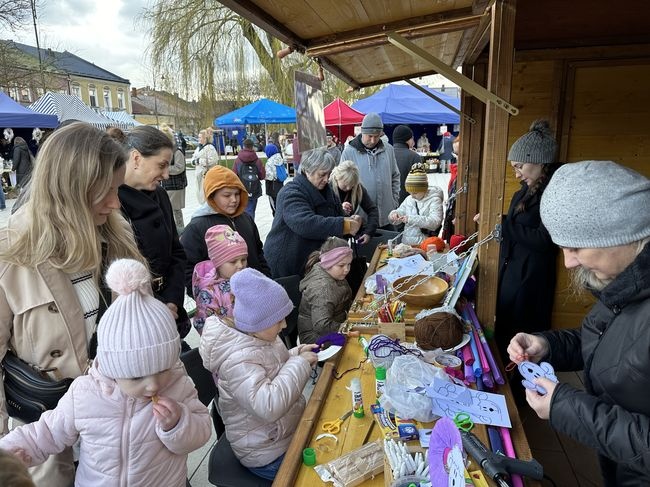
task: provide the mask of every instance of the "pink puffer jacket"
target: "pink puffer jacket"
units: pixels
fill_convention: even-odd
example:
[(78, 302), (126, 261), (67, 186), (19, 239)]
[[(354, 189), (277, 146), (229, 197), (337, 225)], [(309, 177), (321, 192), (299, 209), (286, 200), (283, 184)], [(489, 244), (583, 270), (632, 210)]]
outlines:
[(151, 401), (127, 396), (118, 388), (115, 381), (102, 376), (94, 365), (88, 375), (77, 378), (54, 410), (45, 412), (38, 421), (15, 429), (0, 440), (0, 449), (22, 448), (32, 459), (33, 466), (42, 463), (50, 454), (57, 453), (81, 439), (80, 458), (75, 480), (75, 486), (147, 487), (152, 486), (185, 487), (187, 454), (205, 444), (210, 439), (211, 423), (207, 409), (198, 399), (194, 385), (179, 361), (171, 382), (160, 394), (177, 400), (182, 410), (181, 417), (176, 427), (166, 433), (159, 428), (153, 415)]
[(298, 349), (288, 350), (279, 337), (273, 343), (258, 339), (229, 327), (213, 315), (207, 319), (201, 339), (199, 350), (206, 368), (219, 376), (218, 386), (220, 412), (226, 428), (226, 434), (236, 456), (245, 467), (259, 467), (267, 465), (285, 453), (305, 407), (302, 391), (310, 375), (311, 367), (307, 360), (297, 355)]

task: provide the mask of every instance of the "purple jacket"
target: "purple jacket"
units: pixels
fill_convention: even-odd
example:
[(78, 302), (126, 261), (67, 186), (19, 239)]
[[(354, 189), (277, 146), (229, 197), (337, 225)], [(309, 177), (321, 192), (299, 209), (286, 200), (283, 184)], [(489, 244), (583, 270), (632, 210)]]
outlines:
[(211, 260), (198, 262), (194, 269), (192, 280), (192, 286), (193, 294), (196, 304), (196, 312), (193, 323), (199, 334), (201, 334), (206, 320), (209, 316), (215, 315), (219, 317), (233, 317), (234, 303), (234, 296), (231, 291), (230, 284), (230, 280), (219, 277), (218, 272)]

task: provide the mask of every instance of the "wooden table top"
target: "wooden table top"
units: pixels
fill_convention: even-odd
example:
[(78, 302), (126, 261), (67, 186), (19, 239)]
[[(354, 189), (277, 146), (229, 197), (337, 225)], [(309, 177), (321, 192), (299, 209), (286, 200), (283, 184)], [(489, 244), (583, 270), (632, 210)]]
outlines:
[[(368, 442), (380, 439), (381, 433), (379, 427), (375, 425), (370, 409), (370, 405), (376, 403), (374, 366), (367, 360), (361, 346), (355, 338), (349, 338), (343, 350), (337, 355), (325, 363), (311, 397), (304, 412), (274, 483), (274, 487), (312, 486), (329, 485), (322, 482), (312, 467), (305, 467), (302, 462), (302, 452), (304, 448), (311, 447), (315, 449), (317, 464), (325, 463), (353, 450)], [(329, 437), (316, 442), (316, 437), (323, 433), (322, 424), (326, 421), (335, 420), (351, 409), (351, 393), (347, 388), (353, 378), (359, 378), (361, 382), (365, 416), (361, 418), (350, 417), (345, 420), (337, 437), (337, 443)], [(518, 458), (526, 460), (531, 459), (531, 452), (508, 384), (499, 387), (497, 392), (505, 395), (512, 424), (511, 436)], [(361, 483), (362, 487), (384, 487), (383, 473), (374, 478)], [(489, 445), (486, 428), (482, 425), (477, 425), (472, 431), (484, 444)], [(370, 264), (367, 276), (374, 272), (383, 250), (378, 248)], [(362, 287), (354, 300), (363, 298), (365, 293)], [(375, 331), (369, 330), (364, 335), (368, 340)], [(541, 484), (527, 480), (526, 485), (536, 486)], [(420, 444), (416, 441), (408, 444)], [(432, 425), (421, 425), (426, 428)]]

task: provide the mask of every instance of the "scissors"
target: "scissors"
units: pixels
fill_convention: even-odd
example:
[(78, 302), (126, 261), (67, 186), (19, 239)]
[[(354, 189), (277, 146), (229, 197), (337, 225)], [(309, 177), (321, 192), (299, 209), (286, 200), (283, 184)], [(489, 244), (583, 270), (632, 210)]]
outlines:
[(455, 415), (453, 420), (456, 426), (461, 430), (465, 432), (468, 432), (475, 426), (468, 413), (460, 412)]
[(344, 414), (344, 415), (337, 419), (332, 421), (328, 421), (322, 424), (322, 429), (324, 431), (333, 434), (338, 434), (340, 431), (342, 423), (352, 414), (353, 410), (350, 410)]

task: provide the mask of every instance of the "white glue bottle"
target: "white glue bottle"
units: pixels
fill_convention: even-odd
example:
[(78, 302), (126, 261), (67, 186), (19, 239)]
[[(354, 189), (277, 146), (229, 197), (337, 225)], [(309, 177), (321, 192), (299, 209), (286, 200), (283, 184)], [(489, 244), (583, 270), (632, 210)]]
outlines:
[(364, 417), (364, 413), (361, 383), (359, 378), (353, 378), (350, 383), (350, 387), (348, 388), (351, 392), (352, 398), (352, 408), (354, 417), (359, 418)]

